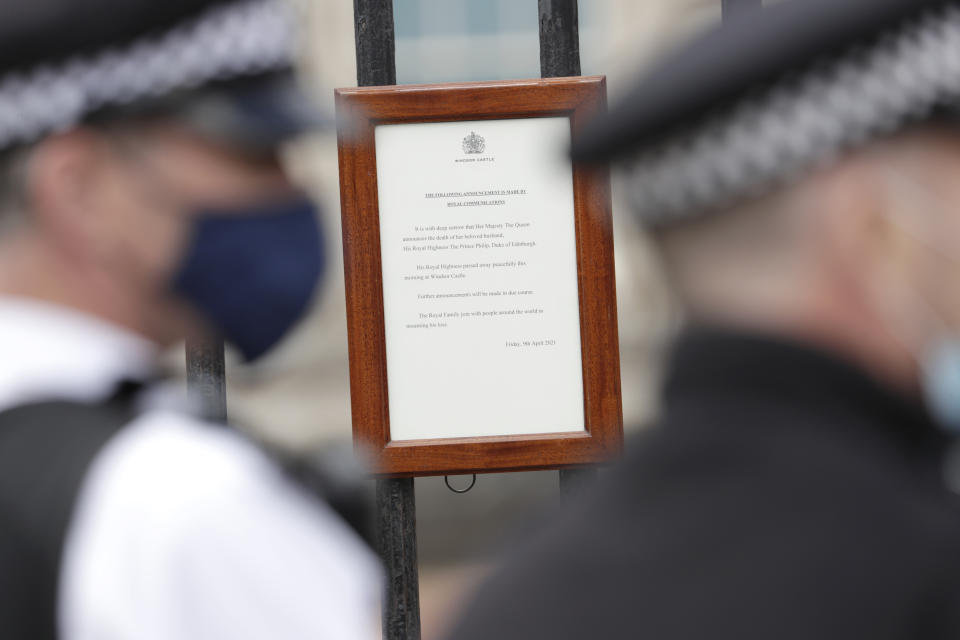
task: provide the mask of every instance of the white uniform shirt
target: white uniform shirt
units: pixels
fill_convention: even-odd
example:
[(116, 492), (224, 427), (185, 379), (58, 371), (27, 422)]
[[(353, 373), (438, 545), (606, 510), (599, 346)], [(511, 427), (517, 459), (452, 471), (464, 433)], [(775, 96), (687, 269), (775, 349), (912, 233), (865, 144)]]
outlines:
[[(258, 450), (228, 430), (203, 423), (183, 413), (159, 408), (147, 411), (113, 438), (95, 459), (83, 483), (65, 544), (58, 599), (60, 635), (63, 640), (218, 640), (274, 639), (349, 640), (374, 637), (380, 576), (373, 556), (333, 512), (292, 487)], [(21, 299), (0, 298), (0, 411), (19, 404), (52, 399), (96, 402), (108, 398), (120, 380), (144, 378), (152, 372), (157, 354), (148, 341), (84, 314)]]

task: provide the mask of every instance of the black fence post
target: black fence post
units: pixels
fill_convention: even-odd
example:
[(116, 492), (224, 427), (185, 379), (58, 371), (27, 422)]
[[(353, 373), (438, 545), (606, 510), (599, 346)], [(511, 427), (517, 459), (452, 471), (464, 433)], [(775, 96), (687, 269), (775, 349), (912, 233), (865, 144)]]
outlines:
[[(377, 479), (376, 496), (378, 549), (386, 572), (386, 592), (383, 604), (382, 631), (384, 640), (419, 640), (421, 636), (417, 552), (415, 494), (414, 479)], [(358, 86), (379, 86), (396, 84), (395, 39), (392, 0), (354, 0), (357, 76)]]
[(722, 14), (725, 19), (735, 16), (743, 12), (762, 7), (762, 0), (722, 0)]
[(382, 622), (383, 640), (419, 640), (421, 636), (420, 617), (414, 478), (378, 480), (376, 489), (378, 545), (386, 574), (386, 596), (383, 603)]
[(396, 84), (395, 43), (393, 11), (392, 0), (354, 0), (356, 57), (358, 86), (380, 86)]
[(225, 376), (224, 344), (221, 339), (209, 336), (196, 336), (187, 338), (186, 347), (186, 370), (188, 395), (200, 408), (205, 419), (214, 421), (225, 422), (227, 418), (226, 385)]
[(578, 0), (539, 0), (539, 27), (541, 76), (545, 78), (556, 77), (577, 76), (581, 74), (579, 40), (578, 11)]

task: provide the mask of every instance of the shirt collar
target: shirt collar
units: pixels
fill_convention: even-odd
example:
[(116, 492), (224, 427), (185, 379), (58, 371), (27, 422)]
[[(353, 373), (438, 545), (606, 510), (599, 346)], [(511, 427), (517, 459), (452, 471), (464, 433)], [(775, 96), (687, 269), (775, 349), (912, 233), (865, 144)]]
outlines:
[(153, 343), (127, 330), (91, 315), (67, 308), (29, 299), (0, 296), (0, 411), (21, 404), (52, 399), (86, 402), (95, 402), (108, 397), (122, 380), (146, 380), (155, 374), (159, 350)]

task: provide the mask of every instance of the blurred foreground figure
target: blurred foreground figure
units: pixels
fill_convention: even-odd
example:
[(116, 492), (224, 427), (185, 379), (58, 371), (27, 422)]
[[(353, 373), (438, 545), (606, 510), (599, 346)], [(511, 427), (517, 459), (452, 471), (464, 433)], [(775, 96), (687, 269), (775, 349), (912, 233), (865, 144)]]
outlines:
[(622, 163), (638, 215), (653, 233), (689, 323), (673, 348), (660, 423), (642, 437), (621, 466), (524, 546), (483, 589), (453, 635), (458, 640), (566, 638), (849, 640), (960, 638), (960, 502), (945, 486), (943, 466), (949, 443), (960, 425), (960, 3), (916, 0), (788, 0), (709, 32), (654, 71), (619, 108), (581, 133), (573, 154), (582, 161)]
[(3, 0), (0, 4), (0, 502), (0, 636), (12, 640), (352, 639), (370, 636), (376, 616), (378, 573), (370, 552), (336, 512), (295, 483), (288, 467), (228, 429), (200, 421), (157, 382), (159, 351), (185, 336), (215, 329), (251, 361), (275, 345), (307, 309), (323, 266), (317, 218), (312, 203), (286, 180), (276, 154), (282, 141), (312, 124), (291, 80), (291, 23), (279, 2), (191, 0)]

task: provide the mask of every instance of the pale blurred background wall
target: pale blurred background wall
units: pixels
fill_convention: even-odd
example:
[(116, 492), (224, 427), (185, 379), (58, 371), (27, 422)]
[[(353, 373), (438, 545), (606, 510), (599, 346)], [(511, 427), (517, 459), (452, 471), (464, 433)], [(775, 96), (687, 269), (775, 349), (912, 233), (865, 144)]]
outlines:
[[(229, 410), (232, 417), (290, 447), (312, 446), (332, 438), (350, 438), (350, 413), (345, 312), (340, 231), (336, 143), (333, 129), (291, 149), (291, 163), (300, 179), (323, 204), (329, 264), (328, 276), (312, 314), (280, 349), (257, 367), (229, 367)], [(537, 0), (394, 0), (399, 83), (414, 83), (535, 77), (539, 76)], [(473, 492), (457, 497), (446, 490), (440, 478), (417, 480), (424, 637), (430, 639), (453, 609), (452, 605), (520, 517), (557, 497), (557, 472), (481, 476)], [(583, 74), (607, 74), (612, 101), (629, 86), (631, 79), (663, 51), (720, 18), (720, 0), (580, 0), (580, 25)], [(656, 414), (657, 348), (673, 322), (668, 300), (644, 240), (617, 199), (614, 210), (625, 424), (634, 429)], [(303, 74), (308, 87), (333, 117), (332, 88), (356, 85), (352, 0), (291, 0), (302, 14), (307, 35), (303, 44)]]

